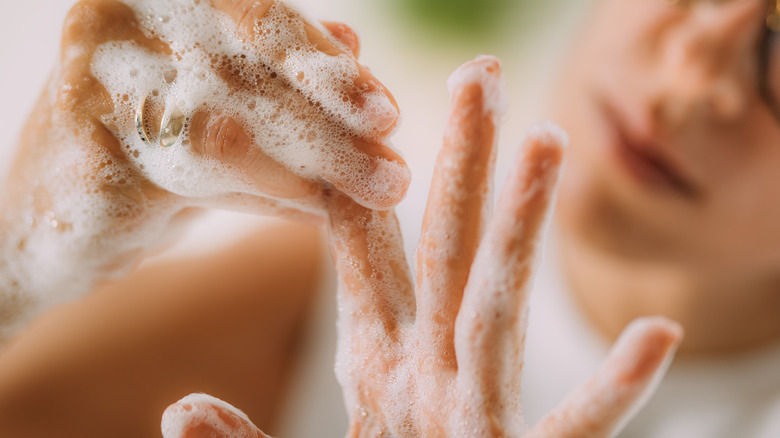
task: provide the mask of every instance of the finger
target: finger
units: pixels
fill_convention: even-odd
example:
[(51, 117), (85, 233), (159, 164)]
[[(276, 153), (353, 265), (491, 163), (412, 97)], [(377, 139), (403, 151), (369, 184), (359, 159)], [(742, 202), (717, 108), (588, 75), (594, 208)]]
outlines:
[(101, 44), (111, 41), (131, 41), (144, 48), (158, 54), (171, 55), (171, 49), (167, 44), (158, 38), (149, 38), (146, 34), (138, 21), (136, 13), (132, 7), (117, 1), (105, 1), (81, 0), (70, 9), (63, 24), (61, 60), (65, 62), (81, 59), (86, 53), (72, 53), (76, 50), (66, 50), (77, 47), (86, 52), (92, 52)]
[(321, 21), (322, 25), (326, 28), (333, 38), (345, 45), (356, 59), (359, 58), (360, 48), (360, 40), (355, 30), (350, 26), (344, 23), (325, 21)]
[[(331, 150), (332, 156), (321, 162), (320, 174), (323, 179), (328, 182), (363, 206), (371, 209), (386, 210), (395, 206), (405, 197), (411, 181), (411, 174), (405, 162), (387, 146), (379, 142), (374, 142), (353, 138), (350, 143), (360, 153), (356, 154), (349, 151), (337, 150)], [(392, 153), (397, 159), (388, 159)]]
[[(264, 85), (261, 93), (252, 99), (255, 105), (273, 118), (273, 123), (264, 122), (252, 126), (253, 136), (259, 143), (260, 150), (249, 152), (254, 156), (264, 158), (273, 155), (294, 173), (311, 179), (322, 178), (366, 207), (377, 209), (388, 209), (398, 204), (405, 196), (411, 180), (409, 169), (403, 159), (385, 139), (363, 139), (347, 131), (308, 99), (297, 93), (287, 84), (276, 81)], [(236, 93), (242, 93), (243, 79), (235, 75), (235, 71), (250, 71), (248, 65), (240, 66), (229, 63), (218, 67), (218, 73)], [(257, 175), (265, 175), (268, 160), (258, 159), (259, 168), (254, 170)], [(196, 126), (209, 127), (202, 116), (191, 121)], [(306, 185), (285, 183), (276, 189), (301, 188)], [(230, 129), (225, 132), (234, 132), (244, 139), (248, 137), (245, 130)], [(215, 122), (226, 122), (229, 129), (234, 123), (228, 118), (216, 118)], [(211, 131), (217, 133), (221, 132), (220, 123)], [(242, 155), (246, 148), (232, 147)], [(261, 178), (261, 182), (268, 182), (269, 178)], [(289, 174), (284, 180), (290, 180)]]
[(681, 326), (664, 318), (656, 317), (636, 320), (627, 327), (598, 371), (584, 384), (575, 390), (549, 415), (528, 433), (530, 438), (603, 438), (615, 436), (651, 396), (670, 363), (683, 335)]
[(439, 357), (445, 365), (455, 367), (454, 338), (455, 320), (469, 273), (491, 206), (493, 189), (492, 185), (499, 120), (504, 113), (506, 94), (500, 71), (500, 61), (492, 57), (481, 57), (462, 66), (450, 77), (451, 108), (448, 122), (445, 129), (444, 144), (438, 157), (423, 223), (422, 236), (417, 251), (417, 277), (418, 335), (426, 352)]
[[(369, 210), (357, 204), (342, 194), (334, 191), (328, 200), (330, 244), (339, 280), (339, 316), (340, 338), (359, 342), (361, 336), (376, 334), (386, 339), (395, 339), (400, 324), (413, 320), (414, 300), (410, 274), (403, 249), (400, 229), (394, 212)], [(380, 328), (367, 333), (365, 328)], [(375, 339), (365, 339), (369, 344)]]
[(257, 193), (274, 198), (291, 200), (310, 197), (319, 192), (319, 185), (314, 181), (299, 176), (269, 156), (254, 142), (240, 123), (231, 117), (199, 111), (191, 118), (189, 127), (191, 150), (197, 155), (211, 157), (232, 167), (248, 177)]
[(391, 93), (363, 66), (357, 63), (354, 57), (328, 38), (327, 33), (307, 21), (296, 11), (279, 1), (271, 0), (212, 0), (212, 5), (217, 9), (231, 16), (238, 26), (240, 36), (247, 42), (257, 44), (256, 53), (265, 64), (311, 99), (317, 102), (331, 114), (335, 115), (356, 132), (367, 137), (382, 137), (388, 135), (396, 126), (399, 114), (398, 105)]
[(565, 133), (559, 128), (549, 123), (532, 128), (525, 141), (517, 162), (503, 189), (491, 221), (475, 258), (456, 323), (456, 350), (460, 382), (485, 398), (478, 403), (499, 407), (504, 414), (514, 416), (519, 410), (520, 370), (522, 366), (522, 353), (526, 323), (526, 302), (533, 261), (540, 235), (548, 217), (567, 139)]
[[(252, 46), (262, 68), (271, 68), (278, 80), (262, 82), (264, 91), (273, 88), (285, 106), (278, 109), (285, 115), (294, 114), (305, 127), (317, 123), (314, 134), (318, 136), (316, 150), (328, 146), (328, 156), (319, 155), (307, 168), (308, 172), (321, 177), (363, 205), (374, 209), (388, 209), (400, 202), (406, 194), (411, 179), (407, 165), (386, 139), (396, 123), (398, 116), (398, 107), (393, 97), (367, 69), (357, 63), (354, 57), (328, 38), (327, 31), (320, 30), (279, 1), (213, 0), (212, 5), (231, 16), (239, 25), (239, 35)], [(233, 72), (246, 70), (248, 65), (237, 66), (227, 63), (220, 76), (238, 86), (242, 83)], [(281, 32), (285, 38), (271, 38), (277, 31)], [(343, 28), (342, 37), (351, 33)]]
[[(341, 136), (333, 139), (327, 137), (311, 147), (328, 147), (313, 154), (306, 144), (293, 146), (286, 144), (285, 133), (266, 124), (265, 130), (253, 135), (261, 142), (257, 144), (247, 133), (245, 127), (234, 118), (211, 113), (203, 110), (194, 114), (189, 123), (189, 134), (192, 150), (197, 155), (209, 156), (236, 168), (251, 181), (254, 189), (259, 194), (280, 199), (301, 201), (310, 198), (321, 190), (320, 177), (364, 206), (375, 209), (388, 209), (398, 204), (405, 196), (411, 181), (410, 172), (402, 158), (382, 143)], [(323, 123), (317, 129), (327, 130), (332, 128), (328, 122), (320, 119), (318, 115), (305, 112), (305, 106), (297, 115)], [(335, 140), (329, 144), (322, 144), (328, 140)], [(280, 159), (273, 159), (271, 152)]]
[(161, 427), (164, 438), (197, 438), (220, 437), (243, 438), (271, 438), (256, 427), (243, 412), (220, 400), (204, 394), (192, 394), (168, 407), (163, 414)]
[(69, 11), (63, 25), (61, 59), (63, 66), (60, 71), (62, 82), (68, 85), (58, 89), (57, 104), (66, 117), (78, 119), (76, 123), (81, 129), (85, 124), (94, 125), (99, 124), (102, 116), (110, 114), (115, 111), (115, 106), (122, 104), (119, 98), (115, 101), (105, 87), (94, 75), (92, 62), (95, 51), (104, 43), (111, 41), (130, 41), (152, 53), (163, 56), (170, 56), (172, 52), (169, 46), (159, 39), (147, 37), (132, 8), (124, 3), (113, 1), (82, 1), (75, 4)]
[(305, 202), (298, 202), (292, 207), (289, 202), (280, 201), (243, 193), (233, 192), (191, 199), (189, 204), (200, 208), (219, 209), (249, 214), (284, 218), (285, 220), (308, 223), (312, 225), (322, 225), (326, 222), (324, 201), (319, 196)]

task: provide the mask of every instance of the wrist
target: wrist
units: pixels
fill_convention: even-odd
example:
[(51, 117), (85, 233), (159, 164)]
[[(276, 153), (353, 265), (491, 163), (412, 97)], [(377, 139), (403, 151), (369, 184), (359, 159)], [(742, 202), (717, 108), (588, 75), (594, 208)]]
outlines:
[(63, 135), (39, 105), (24, 130), (17, 154), (9, 170), (0, 203), (0, 341), (41, 311), (55, 304), (76, 298), (90, 291), (99, 280), (130, 270), (164, 232), (169, 221), (181, 208), (175, 197), (151, 183), (119, 152), (102, 146), (100, 141), (85, 142), (74, 135)]

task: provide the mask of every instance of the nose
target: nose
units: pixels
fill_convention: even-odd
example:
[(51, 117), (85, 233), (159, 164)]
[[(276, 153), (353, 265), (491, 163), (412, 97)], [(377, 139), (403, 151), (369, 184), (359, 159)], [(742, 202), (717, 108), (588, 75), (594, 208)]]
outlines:
[(655, 89), (654, 112), (667, 123), (674, 125), (684, 125), (694, 118), (704, 115), (724, 121), (738, 117), (743, 114), (750, 98), (756, 87), (756, 72), (755, 43), (763, 29), (763, 15), (766, 9), (766, 2), (761, 0), (731, 2), (718, 5), (704, 2), (690, 7), (659, 38), (657, 57), (661, 65), (659, 79)]

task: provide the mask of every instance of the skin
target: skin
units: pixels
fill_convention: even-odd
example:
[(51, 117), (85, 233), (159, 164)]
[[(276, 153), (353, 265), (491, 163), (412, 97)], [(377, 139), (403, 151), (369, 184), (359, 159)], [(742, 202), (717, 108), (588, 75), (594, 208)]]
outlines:
[(6, 346), (0, 355), (0, 437), (160, 437), (160, 414), (173, 401), (191, 392), (206, 391), (234, 401), (274, 434), (295, 366), (303, 329), (320, 284), (324, 250), (319, 228), (301, 224), (287, 223), (268, 226), (217, 252), (168, 261), (145, 267), (122, 279), (106, 283), (84, 299), (45, 314), (26, 329), (25, 333)]
[[(338, 193), (329, 198), (331, 248), (339, 277), (339, 347), (336, 370), (343, 388), (350, 421), (349, 437), (396, 436), (400, 437), (509, 436), (544, 437), (608, 437), (617, 431), (669, 360), (682, 336), (679, 326), (661, 318), (641, 320), (630, 326), (599, 371), (534, 428), (526, 431), (520, 406), (520, 384), (529, 280), (538, 243), (554, 193), (563, 156), (564, 138), (545, 126), (529, 134), (491, 219), (487, 218), (497, 126), (501, 114), (493, 100), (502, 94), (499, 62), (494, 58), (482, 57), (463, 66), (451, 80), (452, 107), (444, 145), (438, 159), (418, 253), (418, 283), (413, 285), (400, 243), (400, 233), (394, 213), (366, 209)], [(165, 438), (209, 436), (208, 432), (230, 430), (240, 437), (266, 437), (259, 429), (229, 405), (202, 397), (185, 399), (169, 407), (162, 418)], [(464, 264), (471, 274), (463, 276)]]
[[(138, 138), (134, 115), (141, 102), (111, 95), (91, 71), (97, 48), (109, 42), (128, 42), (176, 66), (178, 54), (168, 44), (146, 32), (131, 5), (113, 0), (82, 0), (69, 13), (63, 27), (61, 59), (26, 126), (1, 199), (0, 228), (12, 231), (0, 241), (0, 248), (20, 260), (0, 260), (0, 275), (8, 277), (16, 273), (15, 263), (35, 265), (42, 254), (27, 243), (45, 235), (50, 246), (70, 247), (60, 260), (78, 265), (64, 270), (36, 290), (26, 290), (23, 279), (0, 279), (0, 299), (4, 304), (0, 317), (0, 337), (8, 335), (50, 304), (83, 295), (99, 280), (128, 271), (163, 238), (168, 223), (177, 221), (189, 207), (211, 207), (233, 209), (322, 223), (324, 188), (342, 190), (361, 204), (374, 208), (390, 208), (403, 198), (409, 183), (408, 168), (386, 142), (397, 120), (397, 106), (392, 96), (370, 72), (355, 59), (359, 46), (352, 30), (343, 24), (328, 24), (334, 35), (306, 22), (300, 38), (330, 56), (343, 56), (360, 72), (353, 82), (340, 83), (356, 111), (362, 111), (368, 92), (379, 92), (395, 113), (371, 120), (370, 132), (345, 131), (356, 158), (344, 160), (306, 179), (265, 153), (263, 139), (252, 139), (243, 121), (203, 104), (188, 121), (189, 134), (186, 147), (193, 156), (218, 162), (222, 167), (212, 171), (212, 182), (238, 187), (237, 174), (249, 184), (214, 196), (183, 195), (152, 177), (120, 142), (121, 135)], [(263, 90), (246, 76), (262, 78), (270, 94), (292, 97), (289, 111), (305, 115), (331, 130), (341, 123), (336, 116), (321, 110), (316, 98), (304, 99), (280, 75), (252, 65), (233, 69), (231, 65), (208, 66), (235, 92), (259, 97)], [(237, 36), (251, 48), (280, 49), (263, 45), (262, 20), (272, 7), (290, 12), (285, 5), (272, 1), (213, 1), (211, 6), (235, 20)], [(60, 188), (69, 186), (68, 195), (80, 194), (97, 201), (99, 206), (88, 209), (97, 219), (94, 223), (71, 222), (87, 219), (77, 214), (69, 221), (63, 207), (56, 202)], [(345, 177), (361, 171), (370, 180), (382, 162), (395, 162), (396, 184), (379, 194), (366, 193), (366, 182)], [(144, 118), (150, 120), (148, 132), (151, 139), (158, 137), (162, 108), (152, 108)], [(90, 234), (71, 244), (67, 242), (73, 229), (88, 229)], [(102, 173), (108, 162), (125, 174), (120, 179)], [(77, 163), (62, 167), (63, 158), (74, 152), (80, 154)], [(323, 143), (314, 153), (328, 155), (331, 146)], [(131, 244), (116, 244), (131, 235)], [(106, 118), (111, 115), (126, 115), (114, 121)]]
[[(256, 176), (257, 205), (285, 215), (269, 199), (288, 196), (296, 201), (322, 193), (329, 214), (332, 248), (339, 272), (341, 309), (339, 371), (351, 419), (350, 436), (375, 436), (386, 432), (403, 436), (514, 436), (525, 431), (519, 399), (528, 284), (533, 258), (553, 195), (563, 154), (562, 138), (543, 128), (530, 136), (493, 218), (489, 220), (496, 129), (495, 90), (500, 79), (497, 60), (484, 58), (463, 67), (479, 80), (458, 80), (453, 83), (453, 111), (426, 219), (419, 259), (420, 284), (413, 285), (403, 256), (394, 212), (369, 209), (359, 190), (322, 176), (340, 191), (322, 189), (291, 174), (248, 145), (249, 137), (238, 120), (206, 112), (193, 116), (193, 152), (212, 156)], [(680, 328), (664, 319), (647, 319), (632, 326), (596, 375), (526, 435), (551, 437), (606, 437), (618, 429), (636, 401), (642, 399), (682, 338)], [(84, 69), (100, 38), (132, 40), (163, 56), (171, 56), (159, 41), (145, 40), (121, 3), (92, 1), (79, 3), (65, 32), (82, 51), (62, 69), (87, 85), (63, 87), (65, 108), (55, 110), (42, 105), (34, 132), (46, 132), (46, 115), (60, 111), (73, 125), (91, 133), (99, 147), (121, 161), (109, 127), (96, 122), (112, 102)], [(246, 436), (266, 436), (233, 409), (206, 399), (200, 406), (185, 400), (166, 411), (166, 421), (180, 421), (183, 435), (197, 436), (214, 430), (222, 424)], [(251, 19), (268, 12), (268, 2), (214, 2), (236, 21), (249, 42), (255, 37)], [(167, 206), (172, 195), (154, 184), (135, 184), (133, 195), (143, 203), (156, 200)], [(396, 160), (380, 143), (357, 139), (354, 147), (366, 154)], [(32, 172), (37, 154), (22, 152), (19, 160)], [(378, 120), (378, 134), (388, 134), (395, 121)], [(328, 41), (318, 40), (317, 48), (326, 53), (340, 49)], [(197, 408), (216, 412), (216, 417), (192, 417)], [(49, 143), (29, 139), (45, 157)], [(287, 343), (268, 348), (275, 355), (285, 355)], [(386, 208), (398, 193), (368, 207)], [(27, 183), (25, 172), (14, 176)], [(356, 48), (348, 37), (343, 45)], [(78, 114), (83, 107), (93, 112)], [(464, 210), (474, 214), (453, 215)]]
[[(120, 143), (119, 133), (137, 136), (133, 116), (139, 104), (110, 94), (92, 74), (90, 65), (100, 44), (125, 40), (175, 64), (176, 54), (164, 41), (147, 36), (132, 7), (113, 0), (83, 0), (72, 8), (63, 27), (62, 57), (26, 125), (0, 199), (0, 229), (17, 231), (31, 220), (33, 239), (41, 229), (53, 237), (45, 251), (68, 249), (56, 264), (67, 267), (63, 277), (35, 275), (50, 282), (48, 290), (24, 290), (11, 276), (31, 248), (8, 232), (0, 234), (0, 248), (19, 258), (0, 259), (0, 343), (48, 306), (98, 292), (41, 321), (5, 347), (0, 364), (0, 436), (107, 436), (153, 436), (159, 434), (159, 415), (168, 403), (191, 391), (206, 390), (234, 399), (248, 396), (241, 404), (273, 431), (307, 306), (316, 290), (321, 259), (318, 232), (300, 225), (273, 228), (211, 258), (187, 260), (139, 271), (103, 288), (101, 282), (123, 275), (167, 238), (167, 229), (192, 217), (192, 206), (242, 208), (252, 212), (317, 222), (324, 221), (324, 193), (339, 190), (349, 193), (359, 203), (385, 209), (401, 200), (407, 187), (401, 184), (370, 200), (362, 195), (362, 188), (339, 177), (360, 170), (349, 161), (311, 179), (302, 178), (263, 152), (261, 139), (252, 141), (242, 121), (204, 107), (189, 120), (189, 150), (193, 155), (212, 159), (244, 175), (251, 183), (245, 192), (228, 193), (215, 199), (197, 199), (171, 193), (136, 165)], [(101, 224), (73, 246), (63, 244), (74, 225), (51, 213), (59, 185), (87, 191), (96, 200), (116, 200), (128, 208), (118, 215), (95, 208)], [(345, 56), (357, 66), (359, 44), (353, 30), (344, 24), (326, 23), (324, 32), (309, 22), (304, 38), (330, 56)], [(357, 154), (397, 163), (402, 173), (407, 169), (400, 158), (385, 143), (397, 120), (393, 117), (374, 120), (373, 133), (349, 133)], [(242, 23), (237, 34), (247, 42), (263, 43), (252, 27), (275, 2), (215, 1), (210, 5)], [(365, 67), (360, 66), (356, 83), (343, 83), (358, 108), (366, 91), (381, 91), (396, 109), (394, 99)], [(260, 93), (252, 83), (240, 80), (232, 69), (217, 73), (237, 93)], [(127, 172), (128, 178), (118, 181), (100, 175), (106, 159)], [(61, 169), (61, 151), (79, 151), (83, 160)], [(269, 86), (280, 93), (295, 93), (280, 79)], [(106, 122), (104, 116), (115, 112), (132, 115), (113, 123)], [(320, 113), (313, 102), (298, 100), (300, 110)], [(114, 245), (130, 233), (135, 246)], [(151, 123), (150, 137), (157, 137), (158, 123)], [(199, 363), (183, 365), (182, 358), (189, 356)], [(153, 110), (148, 116), (158, 122), (161, 112)], [(210, 317), (214, 326), (203, 325)]]
[[(687, 328), (683, 351), (693, 354), (728, 354), (780, 340), (780, 293), (780, 230), (776, 225), (780, 216), (780, 192), (774, 189), (780, 182), (780, 124), (758, 91), (757, 51), (765, 30), (767, 1), (693, 2), (685, 7), (655, 0), (625, 1), (605, 0), (599, 3), (565, 71), (578, 71), (560, 83), (553, 112), (575, 141), (561, 189), (558, 220), (562, 258), (575, 296), (596, 327), (613, 339), (631, 319), (648, 314), (666, 314)], [(770, 86), (777, 75), (769, 72)]]

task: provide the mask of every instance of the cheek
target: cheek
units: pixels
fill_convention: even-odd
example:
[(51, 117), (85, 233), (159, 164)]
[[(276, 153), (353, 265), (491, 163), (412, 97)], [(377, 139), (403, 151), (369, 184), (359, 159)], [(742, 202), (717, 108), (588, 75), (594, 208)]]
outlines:
[(721, 260), (725, 268), (730, 265), (737, 265), (744, 269), (763, 269), (780, 263), (780, 211), (780, 166), (780, 134), (774, 136), (774, 144), (767, 138), (762, 148), (755, 147), (751, 149), (746, 146), (741, 157), (732, 161), (729, 172), (712, 192), (707, 205), (702, 210), (691, 231), (697, 235), (700, 240), (697, 246), (703, 249), (703, 256), (716, 257)]

